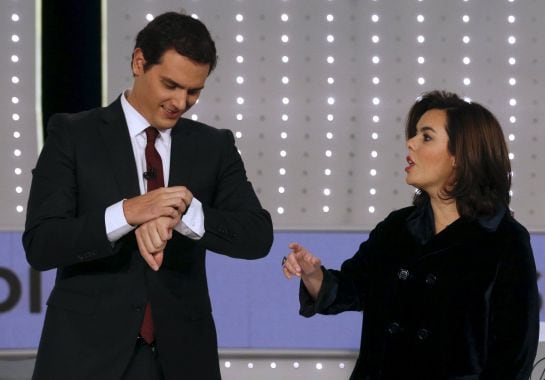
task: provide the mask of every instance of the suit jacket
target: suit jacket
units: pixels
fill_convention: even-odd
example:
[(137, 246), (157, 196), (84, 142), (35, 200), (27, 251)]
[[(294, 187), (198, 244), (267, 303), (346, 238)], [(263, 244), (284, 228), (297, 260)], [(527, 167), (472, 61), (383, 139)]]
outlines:
[(405, 379), (434, 380), (525, 380), (529, 378), (537, 348), (539, 331), (539, 311), (535, 265), (528, 232), (503, 209), (493, 219), (479, 220), (461, 217), (437, 235), (425, 233), (433, 228), (433, 223), (426, 216), (426, 211), (411, 207), (394, 212), (374, 229), (353, 257), (343, 263), (340, 271), (330, 270), (324, 271), (324, 281), (316, 302), (312, 301), (305, 288), (301, 288), (301, 313), (308, 317), (315, 313), (334, 314), (348, 310), (364, 310), (360, 354), (351, 377), (355, 380), (392, 380)]
[(129, 362), (141, 324), (146, 303), (151, 301), (159, 357), (166, 379), (220, 379), (216, 335), (208, 292), (205, 269), (205, 249), (236, 258), (255, 259), (266, 256), (272, 244), (272, 225), (269, 213), (262, 208), (246, 176), (244, 167), (230, 131), (216, 129), (194, 121), (181, 119), (172, 130), (171, 159), (169, 186), (184, 185), (202, 202), (205, 219), (205, 234), (199, 241), (192, 240), (176, 232), (166, 246), (164, 261), (158, 272), (153, 272), (139, 255), (134, 232), (127, 234), (112, 245), (107, 239), (104, 217), (106, 208), (122, 199), (139, 195), (137, 172), (129, 135), (119, 98), (109, 106), (75, 114), (59, 114), (52, 117), (48, 127), (48, 136), (33, 173), (23, 242), (28, 262), (37, 270), (58, 269), (55, 284), (50, 295), (33, 379), (86, 379), (119, 380)]

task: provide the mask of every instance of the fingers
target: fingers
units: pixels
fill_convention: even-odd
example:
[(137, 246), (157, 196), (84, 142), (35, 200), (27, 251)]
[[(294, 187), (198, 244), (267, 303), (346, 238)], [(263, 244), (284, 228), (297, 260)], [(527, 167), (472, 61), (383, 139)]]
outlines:
[(137, 230), (141, 236), (147, 251), (151, 252), (155, 252), (159, 250), (165, 244), (166, 240), (166, 234), (161, 227), (156, 221), (150, 221), (140, 226)]
[(293, 252), (297, 252), (304, 248), (303, 247), (297, 243), (293, 242), (295, 243), (290, 243), (288, 246)]
[(287, 255), (283, 265), (283, 272), (286, 278), (290, 279), (294, 276), (300, 277), (301, 275), (301, 268), (297, 261), (297, 259), (294, 253), (289, 253), (291, 254)]
[(162, 262), (162, 258), (163, 254), (162, 251), (155, 253), (160, 258), (159, 262), (155, 259), (155, 255), (149, 252), (146, 245), (145, 241), (144, 234), (137, 229), (136, 234), (137, 242), (139, 249), (139, 251), (142, 257), (151, 269), (158, 271)]
[(306, 254), (303, 255), (303, 264), (305, 264), (313, 266), (320, 266), (321, 264), (321, 260), (318, 258), (314, 256), (307, 251)]
[(297, 243), (291, 243), (288, 247), (293, 251), (287, 255), (283, 267), (283, 273), (286, 278), (290, 279), (294, 276), (298, 277), (311, 275), (321, 268), (321, 260), (313, 255), (304, 247)]
[(311, 275), (313, 274), (320, 269), (321, 265), (321, 260), (314, 256), (310, 255), (312, 254), (307, 254), (309, 255), (304, 256), (300, 263), (300, 265), (302, 269), (302, 273), (306, 275)]
[(171, 218), (165, 217), (161, 217), (143, 224), (136, 229), (135, 233), (139, 249), (141, 255), (151, 268), (156, 271), (159, 269), (163, 261), (164, 253), (164, 249), (168, 240), (172, 238)]
[(296, 256), (298, 260), (303, 259), (306, 257), (313, 257), (308, 250), (304, 247), (297, 243), (290, 243), (288, 246)]
[(191, 204), (191, 203), (193, 199), (193, 194), (184, 186), (174, 186), (176, 187), (171, 187), (166, 189), (173, 189), (175, 194), (180, 195), (180, 198), (181, 202), (178, 208), (179, 214), (181, 215), (185, 214), (185, 213)]
[(284, 266), (283, 268), (283, 272), (284, 276), (288, 279), (291, 279), (292, 278), (294, 274), (291, 272)]
[(291, 253), (287, 255), (283, 265), (283, 271), (285, 276), (289, 279), (294, 276), (301, 277), (303, 270), (301, 266), (305, 252), (308, 253), (303, 247), (296, 243), (289, 244), (289, 246), (292, 251)]
[(158, 269), (151, 268), (154, 269), (156, 272), (160, 268), (163, 262), (164, 252), (165, 251), (161, 250), (160, 251), (152, 253), (151, 255), (152, 257), (155, 262), (155, 267)]
[(191, 192), (184, 186), (176, 186), (172, 187), (160, 188), (139, 196), (125, 200), (123, 204), (123, 210), (128, 223), (132, 225), (139, 225), (159, 217), (163, 216), (175, 218), (184, 213), (192, 202), (193, 196)]
[(178, 212), (174, 217), (166, 217), (164, 218), (165, 226), (171, 233), (173, 228), (174, 229), (180, 221), (182, 217), (182, 213)]

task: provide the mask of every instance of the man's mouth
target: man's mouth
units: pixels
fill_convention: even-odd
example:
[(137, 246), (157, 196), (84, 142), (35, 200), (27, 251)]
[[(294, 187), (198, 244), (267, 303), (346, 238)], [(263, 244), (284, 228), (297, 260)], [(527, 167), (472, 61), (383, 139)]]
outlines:
[(162, 107), (166, 114), (168, 118), (172, 119), (176, 119), (180, 117), (181, 115), (181, 114), (180, 110), (176, 109), (172, 109), (165, 106), (162, 106)]

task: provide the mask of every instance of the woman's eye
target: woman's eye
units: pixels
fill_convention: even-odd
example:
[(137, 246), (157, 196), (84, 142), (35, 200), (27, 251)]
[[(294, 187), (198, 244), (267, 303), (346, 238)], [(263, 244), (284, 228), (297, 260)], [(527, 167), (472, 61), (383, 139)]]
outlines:
[(423, 136), (424, 141), (430, 141), (431, 139), (431, 137), (429, 135), (425, 134)]

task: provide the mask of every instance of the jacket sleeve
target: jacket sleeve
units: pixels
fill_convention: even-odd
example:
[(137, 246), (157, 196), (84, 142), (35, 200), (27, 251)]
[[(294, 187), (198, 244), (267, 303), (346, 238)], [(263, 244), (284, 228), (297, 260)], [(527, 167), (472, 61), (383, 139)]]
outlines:
[(48, 137), (42, 150), (34, 170), (28, 203), (25, 230), (22, 239), (28, 262), (36, 270), (45, 270), (98, 259), (115, 254), (106, 236), (104, 217), (105, 209), (96, 209), (91, 212), (79, 213), (77, 207), (78, 191), (75, 164), (75, 145), (69, 133), (70, 125), (67, 116), (61, 114), (52, 116), (48, 128)]
[(343, 262), (340, 270), (335, 270), (322, 268), (324, 275), (324, 279), (316, 300), (312, 299), (301, 280), (300, 285), (299, 297), (300, 303), (300, 309), (299, 313), (303, 316), (310, 317), (317, 313), (322, 314), (337, 314), (346, 311), (360, 311), (364, 309), (365, 301), (370, 288), (370, 282), (371, 268), (374, 258), (378, 254), (377, 245), (380, 240), (379, 236), (384, 227), (385, 222), (381, 222), (370, 234), (368, 240), (360, 244), (359, 248), (353, 257)]
[(271, 248), (273, 240), (273, 232), (270, 214), (262, 207), (250, 183), (247, 178), (246, 173), (242, 160), (234, 143), (234, 138), (232, 132), (227, 130), (221, 130), (222, 136), (221, 159), (216, 182), (214, 200), (209, 204), (203, 204), (203, 210), (205, 218), (205, 233), (199, 244), (212, 251), (236, 258), (255, 259), (266, 256)]
[(498, 268), (496, 280), (491, 296), (491, 309), (489, 325), (489, 338), (488, 357), (482, 379), (496, 379), (527, 380), (530, 376), (537, 350), (539, 335), (539, 303), (536, 270), (528, 232), (520, 226), (523, 231), (513, 239), (512, 243), (504, 247), (503, 257)]

